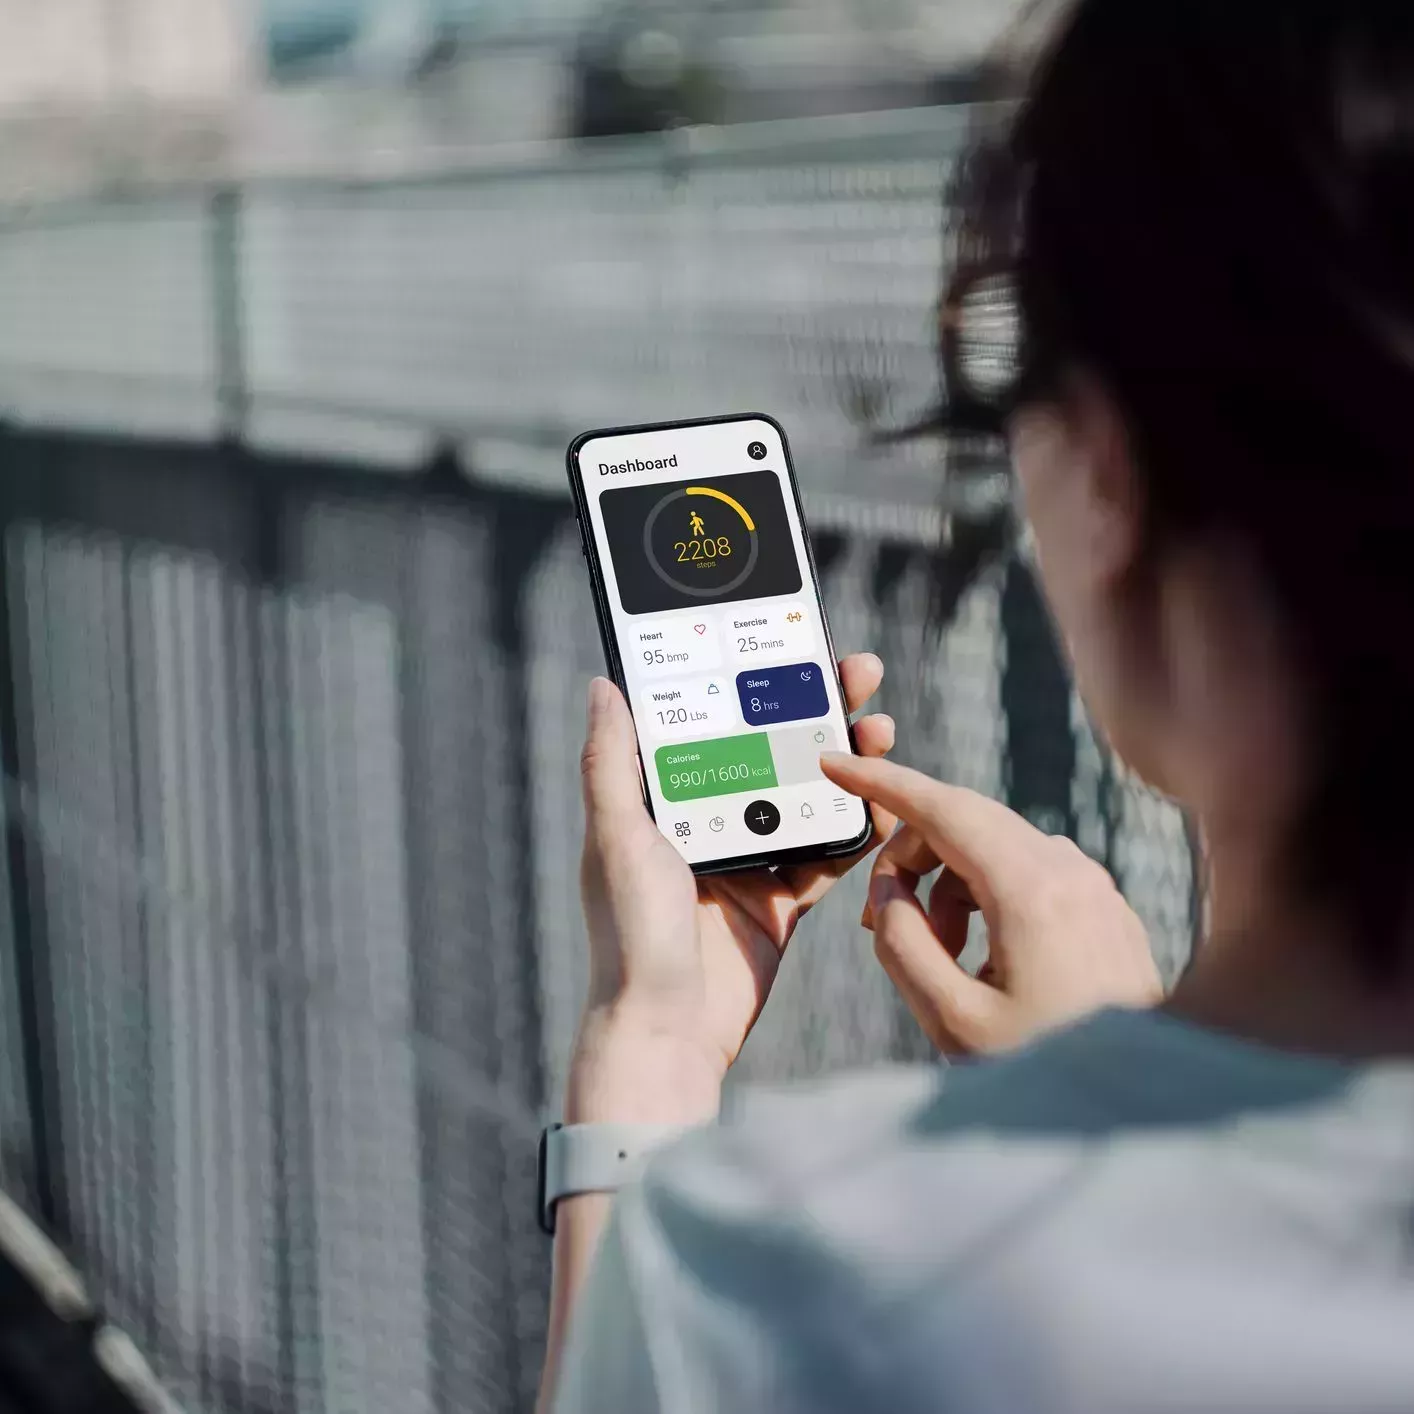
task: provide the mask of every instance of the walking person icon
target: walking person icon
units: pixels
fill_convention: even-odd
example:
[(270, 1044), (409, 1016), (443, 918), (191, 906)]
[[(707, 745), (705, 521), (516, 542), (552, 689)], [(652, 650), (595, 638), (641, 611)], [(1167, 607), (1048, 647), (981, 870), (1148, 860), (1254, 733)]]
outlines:
[(698, 512), (694, 511), (690, 518), (691, 533), (693, 537), (698, 538), (702, 536), (705, 529), (705, 523)]

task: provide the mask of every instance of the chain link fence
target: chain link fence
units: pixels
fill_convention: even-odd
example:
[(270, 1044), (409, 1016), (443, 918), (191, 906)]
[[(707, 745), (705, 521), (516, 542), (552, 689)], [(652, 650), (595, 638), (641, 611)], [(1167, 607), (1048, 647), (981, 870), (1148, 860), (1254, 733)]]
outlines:
[[(1178, 815), (1119, 777), (1085, 723), (1055, 652), (1029, 568), (993, 547), (1005, 482), (996, 469), (946, 487), (935, 448), (875, 448), (860, 429), (916, 413), (933, 397), (932, 311), (940, 277), (940, 190), (967, 115), (943, 111), (558, 149), (412, 180), (264, 185), (9, 213), (0, 219), (0, 724), (7, 843), (0, 944), (0, 1179), (61, 1235), (114, 1315), (147, 1348), (190, 1409), (218, 1411), (509, 1411), (528, 1407), (538, 1372), (548, 1257), (533, 1214), (534, 1139), (557, 1100), (584, 975), (576, 894), (581, 693), (601, 654), (563, 477), (563, 445), (588, 425), (759, 408), (781, 417), (795, 446), (838, 647), (881, 652), (903, 760), (1006, 799), (1110, 863), (1172, 973), (1188, 953), (1195, 889)], [(857, 929), (862, 880), (850, 880), (810, 917), (740, 1068), (745, 1079), (796, 1077), (925, 1052)], [(969, 566), (941, 632), (924, 628), (938, 563)]]

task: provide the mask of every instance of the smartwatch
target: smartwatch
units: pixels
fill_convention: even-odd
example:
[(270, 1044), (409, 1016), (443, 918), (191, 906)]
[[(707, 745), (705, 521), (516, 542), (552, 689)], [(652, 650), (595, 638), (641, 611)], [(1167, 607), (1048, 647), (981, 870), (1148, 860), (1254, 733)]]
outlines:
[(555, 1205), (563, 1198), (591, 1192), (613, 1192), (638, 1179), (650, 1155), (696, 1126), (592, 1123), (574, 1125), (553, 1124), (541, 1133), (538, 1158), (538, 1215), (541, 1228), (547, 1234), (555, 1233)]

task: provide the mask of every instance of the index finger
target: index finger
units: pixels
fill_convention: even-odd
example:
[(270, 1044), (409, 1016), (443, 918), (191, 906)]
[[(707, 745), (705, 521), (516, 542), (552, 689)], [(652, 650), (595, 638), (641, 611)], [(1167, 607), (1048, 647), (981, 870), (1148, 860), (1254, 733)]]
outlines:
[(979, 904), (985, 909), (995, 902), (1002, 879), (1014, 869), (1019, 856), (1032, 856), (1046, 837), (1012, 810), (974, 791), (940, 782), (912, 769), (889, 762), (859, 758), (836, 752), (821, 755), (821, 767), (826, 777), (856, 795), (880, 805), (914, 828), (941, 862), (961, 876), (973, 890)]

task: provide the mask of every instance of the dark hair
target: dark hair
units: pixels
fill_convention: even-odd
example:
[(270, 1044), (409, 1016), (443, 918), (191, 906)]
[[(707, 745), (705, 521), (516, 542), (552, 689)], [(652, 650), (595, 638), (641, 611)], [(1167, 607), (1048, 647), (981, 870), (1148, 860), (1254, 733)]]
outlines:
[(1217, 529), (1246, 545), (1280, 606), (1312, 696), (1318, 773), (1292, 842), (1290, 865), (1314, 898), (1353, 910), (1372, 972), (1386, 979), (1409, 963), (1405, 948), (1414, 860), (1414, 645), (1403, 636), (1414, 628), (1414, 6), (1397, 0), (1077, 0), (1030, 71), (1024, 97), (1000, 141), (984, 141), (959, 167), (954, 189), (953, 260), (1012, 263), (1021, 311), (1021, 401), (1058, 391), (1065, 368), (1082, 365), (1104, 379), (1125, 414), (1145, 481), (1150, 546)]

